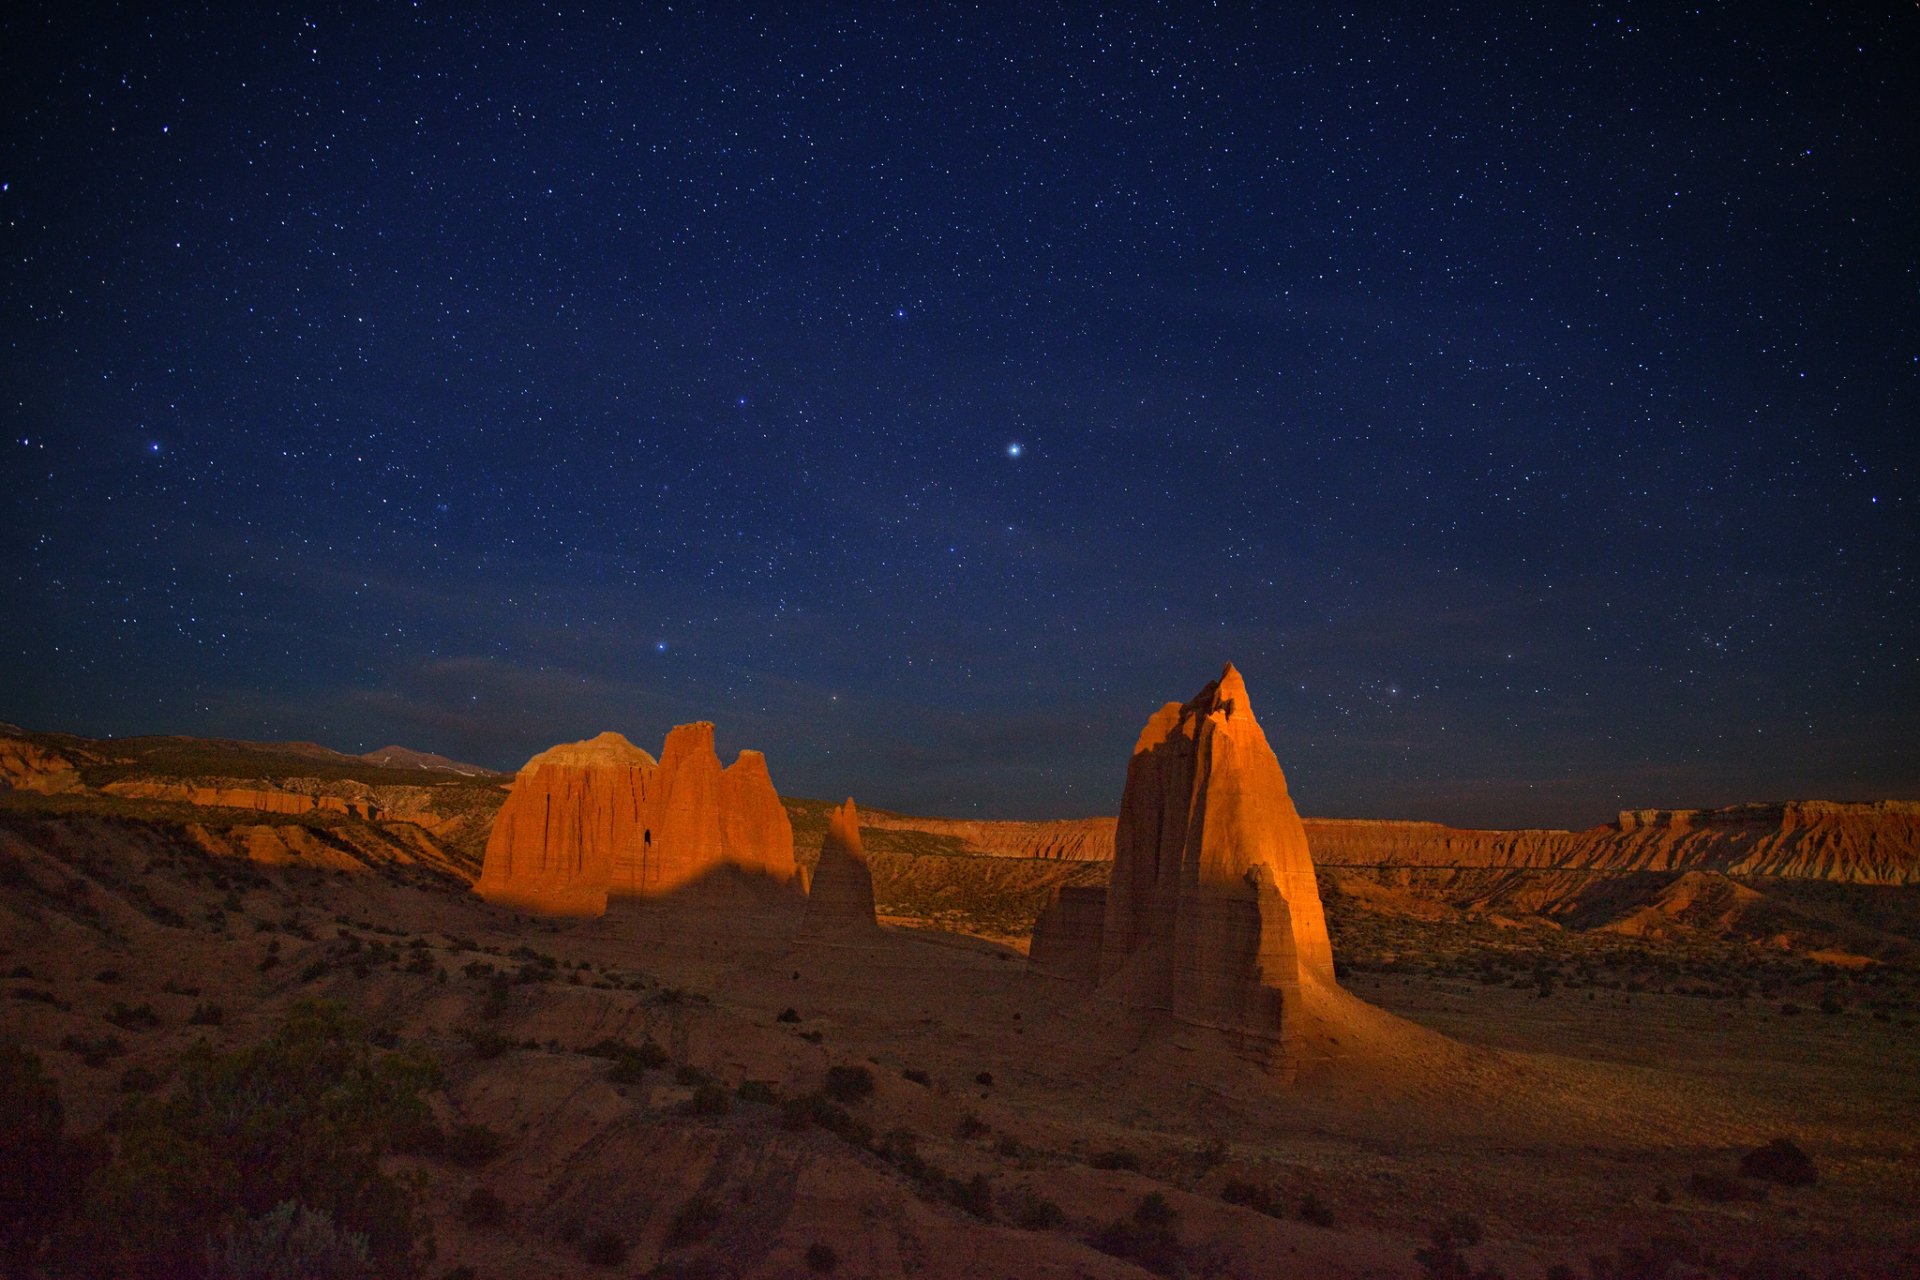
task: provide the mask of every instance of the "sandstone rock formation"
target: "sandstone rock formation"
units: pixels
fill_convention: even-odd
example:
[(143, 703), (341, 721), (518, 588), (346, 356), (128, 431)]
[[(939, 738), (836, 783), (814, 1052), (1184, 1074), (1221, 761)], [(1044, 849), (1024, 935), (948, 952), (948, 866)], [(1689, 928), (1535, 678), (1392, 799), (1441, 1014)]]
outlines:
[(1137, 1007), (1171, 1015), (1179, 1024), (1220, 1031), (1237, 1053), (1284, 1074), (1294, 1069), (1303, 1028), (1303, 984), (1333, 987), (1331, 948), (1306, 838), (1277, 760), (1255, 720), (1241, 675), (1229, 664), (1220, 678), (1187, 704), (1169, 703), (1153, 716), (1140, 736), (1130, 762), (1116, 831), (1114, 868), (1104, 905), (1097, 965), (1087, 951), (1089, 899), (1059, 895), (1043, 916), (1036, 935), (1046, 934), (1038, 963), (1065, 972), (1096, 972), (1105, 991)]
[(654, 811), (659, 788), (655, 759), (617, 733), (606, 732), (590, 740), (557, 746), (535, 756), (519, 772), (489, 836), (477, 892), (490, 901), (551, 914), (592, 916), (603, 913), (617, 864), (629, 875), (622, 886), (632, 892), (635, 849), (650, 840), (647, 819)]
[(490, 900), (553, 914), (598, 915), (605, 910), (609, 895), (655, 896), (669, 893), (723, 865), (736, 865), (790, 884), (796, 876), (790, 823), (759, 752), (745, 752), (724, 771), (713, 749), (713, 725), (703, 722), (675, 727), (668, 736), (660, 762), (616, 733), (551, 749), (533, 758), (518, 774), (489, 838), (478, 891)]
[(861, 844), (858, 810), (850, 797), (830, 815), (820, 854), (810, 883), (803, 936), (816, 942), (859, 937), (877, 929), (872, 875)]

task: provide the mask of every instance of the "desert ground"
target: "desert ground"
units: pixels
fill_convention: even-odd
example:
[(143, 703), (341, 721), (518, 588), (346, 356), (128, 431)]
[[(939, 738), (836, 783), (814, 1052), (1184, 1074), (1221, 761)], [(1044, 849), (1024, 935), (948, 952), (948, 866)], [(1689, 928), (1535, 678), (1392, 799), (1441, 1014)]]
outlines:
[[(174, 743), (127, 764), (78, 760), (72, 783), (0, 794), (0, 1037), (56, 1092), (88, 1202), (10, 1258), (24, 1274), (140, 1274), (142, 1238), (195, 1220), (195, 1170), (170, 1166), (104, 1237), (98, 1221), (140, 1126), (211, 1068), (265, 1043), (328, 1001), (354, 1054), (417, 1065), (426, 1120), (377, 1152), (380, 1171), (412, 1196), (411, 1248), (392, 1272), (437, 1276), (1575, 1276), (1920, 1274), (1920, 1022), (1912, 887), (1807, 891), (1849, 952), (1824, 936), (1796, 952), (1730, 931), (1578, 929), (1451, 903), (1357, 872), (1322, 872), (1340, 988), (1309, 991), (1321, 1030), (1296, 1080), (1281, 1084), (1204, 1035), (1171, 1029), (1107, 994), (1030, 968), (1023, 937), (1051, 888), (1104, 877), (1102, 862), (977, 856), (912, 827), (866, 827), (881, 928), (843, 941), (801, 937), (804, 900), (791, 885), (724, 868), (658, 899), (615, 901), (600, 918), (541, 919), (474, 895), (486, 814), (506, 782)], [(385, 811), (269, 814), (103, 785), (209, 769), (275, 791), (298, 769), (317, 792), (384, 795)], [(1811, 1157), (1813, 1185), (1742, 1174), (1742, 1157), (1779, 1138)], [(787, 800), (800, 862), (816, 857), (828, 805)]]

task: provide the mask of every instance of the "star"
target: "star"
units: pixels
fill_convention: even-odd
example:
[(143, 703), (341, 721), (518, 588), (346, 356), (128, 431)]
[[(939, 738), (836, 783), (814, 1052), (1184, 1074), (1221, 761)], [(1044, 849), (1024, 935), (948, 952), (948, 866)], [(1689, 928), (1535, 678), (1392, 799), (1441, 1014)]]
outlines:
[(1023, 455), (1024, 447), (1020, 442), (1010, 442), (1006, 447), (1006, 456), (1012, 459), (1018, 459)]

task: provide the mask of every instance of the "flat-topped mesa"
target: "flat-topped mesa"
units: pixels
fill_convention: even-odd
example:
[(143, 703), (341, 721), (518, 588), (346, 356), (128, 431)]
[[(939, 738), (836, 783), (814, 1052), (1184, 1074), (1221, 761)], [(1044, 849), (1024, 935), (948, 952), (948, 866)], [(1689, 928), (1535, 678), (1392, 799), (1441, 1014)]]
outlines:
[[(1308, 844), (1280, 767), (1255, 718), (1240, 674), (1231, 665), (1188, 704), (1168, 703), (1147, 722), (1130, 761), (1115, 838), (1115, 859), (1099, 941), (1098, 979), (1111, 991), (1137, 1006), (1171, 1014), (1180, 1023), (1221, 1031), (1240, 1053), (1264, 1065), (1289, 1070), (1295, 1055), (1303, 981), (1333, 985), (1331, 948)], [(1088, 905), (1060, 900), (1051, 908), (1060, 918), (1041, 921), (1050, 938), (1045, 961), (1057, 971), (1093, 971), (1086, 958), (1061, 955), (1055, 940), (1083, 948), (1086, 925), (1071, 918)]]
[(872, 877), (860, 839), (858, 810), (850, 797), (831, 813), (810, 884), (803, 936), (811, 940), (824, 941), (864, 937), (878, 929)]
[(534, 756), (516, 775), (507, 799), (493, 822), (476, 891), (489, 901), (550, 914), (592, 916), (603, 914), (615, 867), (642, 835), (657, 788), (655, 759), (619, 734), (607, 732), (589, 740), (559, 745)]
[(723, 865), (735, 865), (791, 885), (796, 879), (791, 826), (760, 753), (743, 751), (733, 767), (723, 770), (713, 749), (713, 725), (704, 722), (674, 727), (658, 760), (615, 733), (550, 749), (533, 758), (518, 774), (491, 833), (477, 891), (492, 901), (551, 914), (600, 915), (610, 896), (655, 896), (669, 893)]

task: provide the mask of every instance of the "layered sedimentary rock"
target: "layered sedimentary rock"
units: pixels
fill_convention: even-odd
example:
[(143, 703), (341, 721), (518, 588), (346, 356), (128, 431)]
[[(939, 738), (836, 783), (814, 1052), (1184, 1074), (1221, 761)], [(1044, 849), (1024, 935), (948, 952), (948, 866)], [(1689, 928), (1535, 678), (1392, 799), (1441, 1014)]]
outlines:
[(859, 828), (859, 814), (851, 797), (830, 814), (818, 861), (814, 869), (809, 889), (803, 934), (808, 939), (822, 941), (862, 937), (877, 929), (872, 875), (863, 850)]
[(1084, 982), (1095, 982), (1099, 976), (1101, 945), (1107, 897), (1106, 886), (1058, 886), (1053, 889), (1036, 922), (1029, 946), (1029, 962), (1040, 972)]
[(1614, 823), (1584, 831), (1458, 829), (1432, 823), (1353, 820), (1309, 820), (1306, 826), (1317, 860), (1326, 865), (1499, 868), (1627, 872), (1702, 870), (1737, 876), (1818, 879), (1867, 884), (1920, 884), (1920, 802), (1841, 803), (1816, 800), (1742, 805), (1706, 810), (1631, 810), (1621, 812)]
[(286, 790), (274, 787), (225, 785), (221, 782), (170, 782), (154, 780), (128, 780), (109, 783), (100, 789), (105, 794), (136, 799), (151, 799), (204, 807), (238, 808), (277, 814), (332, 813), (376, 821), (386, 816), (375, 801), (366, 798)]
[(1307, 840), (1277, 760), (1254, 717), (1242, 677), (1231, 665), (1188, 704), (1169, 703), (1152, 717), (1136, 744), (1129, 766), (1116, 830), (1114, 869), (1104, 902), (1097, 963), (1089, 955), (1085, 903), (1057, 898), (1040, 923), (1047, 936), (1042, 963), (1063, 971), (1096, 972), (1106, 990), (1136, 1006), (1168, 1014), (1181, 1024), (1219, 1031), (1242, 1056), (1282, 1072), (1292, 1070), (1301, 1033), (1303, 982), (1333, 984), (1331, 949)]
[[(1920, 802), (1897, 800), (1855, 803), (1812, 800), (1749, 804), (1714, 809), (1624, 810), (1613, 823), (1581, 831), (1546, 829), (1462, 829), (1431, 822), (1304, 817), (1302, 823), (1317, 865), (1326, 866), (1622, 871), (1710, 871), (1739, 876), (1828, 880), (1864, 884), (1920, 884)], [(1117, 819), (1097, 818), (1039, 822), (965, 820), (869, 815), (867, 824), (957, 837), (972, 852), (1002, 857), (1112, 860)]]
[(1113, 856), (1115, 819), (1105, 817), (1032, 821), (923, 818), (870, 812), (863, 817), (867, 827), (922, 831), (959, 840), (967, 852), (1000, 857), (1075, 861), (1110, 861)]
[(477, 891), (490, 900), (555, 914), (597, 915), (605, 910), (609, 895), (652, 896), (671, 892), (723, 865), (740, 866), (789, 884), (795, 877), (791, 828), (760, 753), (744, 751), (733, 766), (723, 771), (713, 749), (713, 726), (705, 722), (678, 726), (669, 734), (659, 762), (615, 732), (536, 755), (520, 772), (493, 826)]

